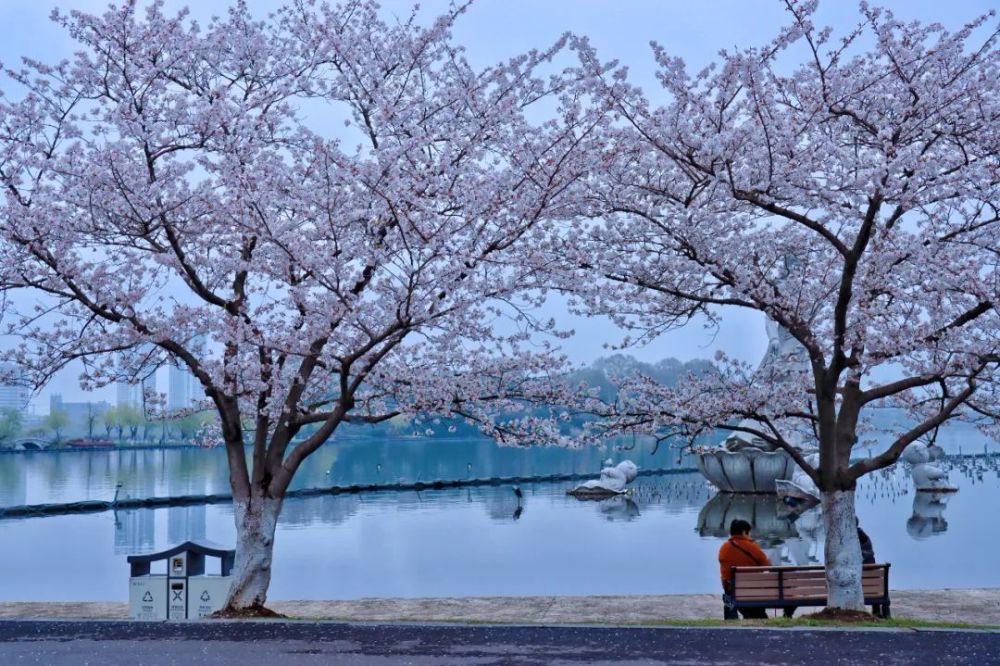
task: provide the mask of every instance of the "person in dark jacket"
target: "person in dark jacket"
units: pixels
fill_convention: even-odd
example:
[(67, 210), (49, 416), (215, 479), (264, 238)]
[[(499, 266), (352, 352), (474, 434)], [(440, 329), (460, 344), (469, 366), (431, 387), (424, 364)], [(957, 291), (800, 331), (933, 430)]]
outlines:
[[(720, 572), (724, 594), (724, 619), (739, 619), (732, 603), (733, 585), (731, 578), (732, 566), (770, 566), (769, 558), (750, 537), (751, 527), (750, 523), (744, 520), (736, 519), (731, 522), (730, 529), (731, 538), (721, 546), (719, 553)], [(744, 619), (767, 619), (767, 614), (765, 608), (739, 609)]]
[[(869, 536), (864, 531), (857, 522), (857, 529), (862, 557), (862, 564), (864, 565), (876, 563), (873, 544)], [(872, 606), (872, 613), (878, 617), (882, 617), (882, 607), (879, 603)]]
[(863, 564), (875, 564), (876, 562), (874, 553), (873, 544), (870, 538), (858, 524), (857, 529), (861, 550)]

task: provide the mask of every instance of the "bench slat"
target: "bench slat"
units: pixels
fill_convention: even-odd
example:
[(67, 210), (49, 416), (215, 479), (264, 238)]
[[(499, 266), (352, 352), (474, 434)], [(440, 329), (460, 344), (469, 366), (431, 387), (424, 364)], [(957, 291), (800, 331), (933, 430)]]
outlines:
[(777, 594), (779, 587), (776, 585), (772, 585), (768, 586), (737, 586), (736, 590), (738, 594), (744, 592), (749, 593), (773, 593)]
[[(777, 580), (779, 571), (744, 572), (737, 568), (736, 573), (737, 581)], [(826, 580), (825, 572), (820, 571), (814, 572), (787, 571), (783, 573), (784, 580), (789, 581), (805, 580), (809, 581), (814, 580)], [(881, 581), (885, 579), (885, 574), (884, 570), (863, 571), (862, 580), (867, 581)]]
[(738, 582), (767, 581), (777, 580), (778, 576), (777, 572), (757, 573), (746, 573), (742, 572), (737, 569), (736, 575), (736, 579)]
[[(788, 599), (797, 598), (826, 598), (828, 591), (825, 586), (797, 587), (784, 587), (784, 598)], [(776, 600), (780, 599), (778, 588), (736, 588), (736, 599), (759, 599), (764, 598)], [(884, 587), (863, 586), (863, 594), (866, 598), (883, 597)]]
[[(736, 567), (738, 572), (752, 573), (774, 571), (781, 569), (787, 573), (796, 572), (817, 572), (821, 573), (825, 571), (825, 567), (821, 566), (799, 566), (777, 565), (770, 565), (766, 566), (742, 566)], [(884, 564), (876, 564), (874, 565), (863, 565), (863, 572), (876, 571), (888, 571), (888, 565)]]

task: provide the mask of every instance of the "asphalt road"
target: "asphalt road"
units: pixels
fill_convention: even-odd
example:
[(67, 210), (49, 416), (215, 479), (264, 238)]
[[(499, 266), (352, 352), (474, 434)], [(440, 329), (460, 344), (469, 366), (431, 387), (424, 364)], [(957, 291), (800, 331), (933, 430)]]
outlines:
[(1000, 633), (947, 631), (879, 630), (862, 631), (665, 628), (563, 627), (393, 624), (389, 625), (300, 622), (253, 622), (139, 623), (115, 621), (44, 621), (0, 620), (0, 664), (7, 666), (34, 664), (76, 666), (114, 664), (141, 666), (231, 666), (262, 663), (267, 666), (335, 664), (502, 665), (573, 664), (681, 664), (690, 665), (728, 664), (777, 666), (790, 665), (875, 664), (879, 666), (914, 665), (1000, 664)]

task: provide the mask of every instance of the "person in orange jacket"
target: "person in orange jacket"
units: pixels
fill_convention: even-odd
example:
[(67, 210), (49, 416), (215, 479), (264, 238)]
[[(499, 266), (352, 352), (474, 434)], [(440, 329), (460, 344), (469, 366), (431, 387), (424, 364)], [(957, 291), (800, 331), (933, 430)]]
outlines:
[[(724, 619), (738, 619), (736, 611), (731, 604), (731, 596), (733, 592), (733, 582), (731, 578), (731, 568), (735, 566), (771, 566), (770, 560), (760, 547), (750, 538), (751, 526), (749, 522), (741, 519), (734, 519), (730, 525), (730, 539), (721, 546), (718, 556), (723, 589), (724, 611)], [(739, 609), (744, 619), (767, 619), (767, 614), (765, 608)]]

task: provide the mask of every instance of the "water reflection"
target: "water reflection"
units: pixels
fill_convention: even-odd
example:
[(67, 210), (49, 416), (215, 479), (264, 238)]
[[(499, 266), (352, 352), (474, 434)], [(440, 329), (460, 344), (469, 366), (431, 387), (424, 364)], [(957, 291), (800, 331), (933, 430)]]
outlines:
[[(808, 565), (822, 560), (823, 529), (819, 510), (794, 515), (770, 496), (718, 496), (697, 472), (637, 477), (626, 496), (603, 502), (580, 502), (564, 493), (577, 482), (520, 484), (520, 498), (511, 485), (321, 496), (286, 501), (279, 526), (275, 576), (275, 598), (349, 598), (374, 595), (417, 596), (485, 594), (598, 594), (707, 592), (717, 588), (716, 553), (733, 517), (748, 519), (774, 562)], [(893, 562), (894, 585), (914, 587), (1000, 585), (1000, 574), (980, 553), (997, 545), (997, 536), (982, 528), (982, 509), (1000, 503), (1000, 454), (988, 452), (974, 456), (949, 456), (943, 462), (961, 491), (950, 496), (916, 492), (904, 465), (867, 476), (857, 487), (860, 522), (874, 542), (878, 559)], [(124, 555), (157, 550), (194, 538), (233, 544), (232, 506), (220, 504), (50, 518), (0, 521), (0, 540), (17, 546), (0, 550), (0, 570), (24, 571), (23, 581), (6, 579), (0, 597), (29, 599), (50, 586), (40, 578), (61, 567), (50, 544), (65, 540), (98, 575), (88, 579), (66, 573), (57, 590), (74, 590), (63, 598), (98, 599), (128, 592), (123, 586)], [(192, 449), (48, 453), (0, 455), (0, 505), (112, 498), (119, 482), (123, 497), (224, 493), (229, 491), (224, 453)], [(597, 474), (608, 453), (598, 448), (581, 450), (506, 449), (481, 441), (340, 442), (323, 447), (303, 468), (296, 487), (468, 477), (566, 473)], [(627, 454), (645, 469), (676, 464), (669, 456), (648, 456), (637, 449)], [(612, 565), (617, 575), (594, 578), (592, 571)], [(621, 544), (629, 544), (627, 561)]]
[(797, 534), (787, 511), (779, 515), (779, 501), (775, 495), (769, 495), (718, 493), (704, 505), (699, 514), (697, 530), (700, 536), (711, 536), (721, 538), (729, 538), (729, 524), (736, 519), (747, 520), (752, 526), (754, 539), (760, 542), (780, 542)]
[[(365, 596), (450, 596), (510, 594), (654, 594), (713, 592), (718, 585), (717, 552), (733, 517), (751, 519), (755, 533), (774, 562), (808, 564), (822, 561), (823, 530), (818, 509), (795, 515), (769, 496), (717, 496), (697, 473), (638, 477), (629, 495), (602, 502), (582, 502), (564, 494), (575, 482), (522, 484), (520, 499), (511, 485), (421, 491), (348, 494), (287, 500), (278, 528), (274, 578), (274, 599), (358, 598)], [(0, 569), (22, 572), (0, 586), (1, 599), (122, 599), (127, 593), (124, 555), (161, 549), (200, 535), (219, 543), (233, 545), (234, 533), (231, 505), (215, 505), (0, 521), (0, 539), (18, 546), (0, 550)], [(860, 523), (873, 540), (878, 560), (893, 563), (893, 586), (904, 588), (1000, 586), (1000, 572), (980, 553), (997, 545), (996, 536), (982, 528), (982, 508), (1000, 502), (1000, 486), (987, 474), (982, 483), (962, 477), (960, 493), (940, 497), (911, 491), (909, 478), (900, 470), (858, 487)], [(87, 577), (65, 568), (51, 543), (60, 539), (70, 543)], [(593, 571), (613, 571), (614, 575), (594, 576)]]
[(908, 534), (915, 539), (921, 540), (941, 534), (948, 530), (948, 524), (943, 515), (948, 501), (954, 494), (949, 492), (932, 492), (923, 491), (915, 493), (912, 510), (912, 516), (907, 520), (906, 527)]
[(800, 565), (817, 563), (822, 529), (819, 507), (813, 507), (801, 513), (792, 510), (772, 495), (759, 495), (718, 493), (699, 512), (697, 531), (700, 536), (727, 539), (729, 535), (729, 524), (736, 519), (746, 520), (752, 527), (752, 535), (773, 563), (786, 563)]
[[(367, 439), (336, 439), (308, 457), (294, 478), (292, 488), (381, 483), (385, 484), (562, 474), (599, 474), (604, 458), (615, 454), (614, 444), (578, 449), (531, 447), (502, 447), (485, 438), (453, 438), (440, 440), (427, 438)], [(0, 506), (86, 500), (111, 500), (119, 483), (121, 498), (229, 493), (227, 462), (222, 449), (174, 448), (100, 451), (47, 451), (0, 455)], [(664, 448), (657, 454), (637, 448), (627, 455), (643, 469), (693, 468), (693, 463)]]
[[(821, 509), (818, 505), (803, 511), (785, 505), (769, 495), (744, 495), (719, 492), (703, 506), (699, 514), (697, 532), (702, 537), (728, 538), (729, 523), (736, 518), (747, 520), (753, 527), (753, 535), (772, 561), (803, 565), (820, 561), (825, 536)], [(899, 464), (862, 479), (856, 492), (859, 509), (869, 506), (884, 511), (887, 506), (912, 495), (911, 513), (905, 520), (905, 533), (913, 540), (922, 540), (942, 535), (950, 528), (945, 513), (949, 501), (956, 496), (954, 492), (932, 492), (915, 489), (910, 467)], [(1000, 485), (994, 481), (1000, 477), (1000, 456), (988, 454), (972, 456), (950, 456), (939, 463), (948, 471), (955, 471), (962, 479), (961, 486), (973, 486), (989, 483), (993, 495), (1000, 494)], [(880, 525), (873, 537), (877, 541), (878, 531), (885, 532), (886, 528)]]
[(149, 552), (155, 550), (155, 515), (153, 511), (139, 509), (114, 512), (115, 527), (114, 554), (121, 555)]
[[(488, 516), (495, 521), (504, 522), (519, 520), (524, 511), (527, 499), (520, 487), (501, 487), (483, 499)], [(472, 501), (472, 494), (467, 492), (467, 501)]]
[(631, 521), (640, 517), (641, 513), (637, 503), (627, 496), (620, 495), (597, 502), (599, 511), (602, 517), (609, 521)]
[(603, 497), (568, 495), (581, 504), (595, 507), (599, 515), (608, 521), (631, 521), (639, 517), (641, 513), (638, 503), (627, 494), (616, 495)]

